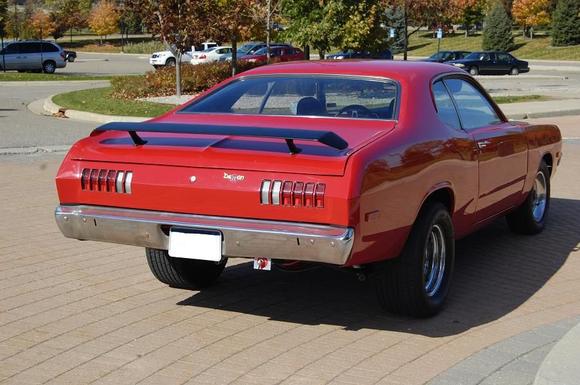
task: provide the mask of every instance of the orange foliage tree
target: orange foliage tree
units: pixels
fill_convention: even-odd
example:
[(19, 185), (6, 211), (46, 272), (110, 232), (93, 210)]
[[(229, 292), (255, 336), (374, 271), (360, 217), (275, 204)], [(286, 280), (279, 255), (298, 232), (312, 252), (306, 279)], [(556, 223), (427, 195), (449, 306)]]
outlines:
[(514, 0), (512, 8), (512, 14), (516, 22), (522, 26), (524, 35), (525, 37), (526, 30), (529, 31), (529, 36), (531, 40), (533, 37), (533, 28), (539, 26), (550, 24), (550, 13), (549, 15), (550, 0)]
[(48, 36), (53, 33), (56, 27), (54, 21), (51, 20), (50, 16), (41, 10), (37, 10), (31, 17), (30, 21), (30, 25), (32, 33), (34, 38), (39, 39)]
[(118, 31), (119, 14), (114, 3), (108, 0), (102, 0), (93, 7), (88, 20), (89, 27), (100, 37), (102, 45), (103, 37)]

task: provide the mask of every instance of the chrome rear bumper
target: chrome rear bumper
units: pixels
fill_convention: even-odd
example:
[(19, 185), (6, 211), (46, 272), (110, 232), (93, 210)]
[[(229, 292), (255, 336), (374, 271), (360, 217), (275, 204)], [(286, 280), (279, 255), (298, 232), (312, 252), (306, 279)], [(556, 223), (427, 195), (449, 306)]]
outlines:
[(250, 258), (265, 257), (276, 259), (297, 260), (328, 263), (339, 265), (345, 264), (350, 255), (353, 244), (354, 232), (352, 228), (346, 227), (305, 224), (297, 223), (207, 216), (93, 206), (77, 205), (73, 206), (57, 206), (55, 213), (56, 221), (61, 231), (66, 237), (84, 240), (100, 241), (160, 249), (168, 249), (169, 237), (166, 233), (168, 227), (175, 226), (220, 231), (222, 235), (222, 251), (225, 256)]

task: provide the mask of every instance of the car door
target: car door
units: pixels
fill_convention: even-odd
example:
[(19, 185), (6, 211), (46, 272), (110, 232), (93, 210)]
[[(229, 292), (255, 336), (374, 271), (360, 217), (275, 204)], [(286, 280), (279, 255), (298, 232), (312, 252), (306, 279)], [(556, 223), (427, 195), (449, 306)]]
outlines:
[(495, 67), (494, 62), (493, 63), (494, 58), (493, 54), (489, 53), (483, 53), (480, 55), (479, 68), (479, 73), (482, 74), (493, 74), (495, 69), (493, 68)]
[(22, 69), (29, 70), (37, 70), (42, 69), (42, 63), (41, 44), (37, 42), (28, 42), (24, 43), (21, 43), (20, 51), (20, 55), (22, 64)]
[(22, 69), (22, 63), (20, 55), (20, 47), (21, 43), (12, 43), (5, 47), (3, 54), (1, 59), (3, 63), (2, 65), (8, 70), (17, 70)]
[(479, 87), (466, 78), (454, 77), (444, 80), (451, 93), (458, 110), (462, 128), (470, 134), (476, 146), (478, 159), (478, 192), (476, 221), (481, 222), (507, 210), (517, 203), (524, 187), (524, 183), (527, 172), (527, 143), (522, 128), (507, 121), (494, 107)]
[(512, 58), (509, 54), (505, 53), (496, 53), (496, 73), (501, 74), (509, 74), (512, 66)]

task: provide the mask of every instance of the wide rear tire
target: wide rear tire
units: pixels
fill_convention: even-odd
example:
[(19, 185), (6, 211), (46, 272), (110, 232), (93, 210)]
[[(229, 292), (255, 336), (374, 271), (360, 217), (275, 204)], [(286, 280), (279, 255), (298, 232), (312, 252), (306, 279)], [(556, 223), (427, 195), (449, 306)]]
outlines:
[(507, 224), (514, 233), (530, 235), (538, 234), (544, 229), (550, 205), (550, 171), (545, 161), (542, 161), (534, 181), (534, 184), (525, 201), (514, 211), (506, 216)]
[(215, 282), (222, 272), (227, 262), (227, 257), (218, 263), (210, 261), (194, 260), (169, 257), (167, 250), (163, 250), (147, 248), (146, 253), (148, 264), (153, 274), (159, 281), (172, 287), (188, 289), (196, 289), (208, 287)]
[(449, 289), (454, 266), (454, 257), (455, 251), (454, 232), (450, 214), (444, 205), (438, 202), (434, 202), (423, 208), (412, 229), (404, 249), (399, 257), (386, 263), (383, 270), (379, 270), (376, 282), (377, 295), (380, 303), (387, 311), (417, 317), (428, 317), (436, 314), (443, 308)]

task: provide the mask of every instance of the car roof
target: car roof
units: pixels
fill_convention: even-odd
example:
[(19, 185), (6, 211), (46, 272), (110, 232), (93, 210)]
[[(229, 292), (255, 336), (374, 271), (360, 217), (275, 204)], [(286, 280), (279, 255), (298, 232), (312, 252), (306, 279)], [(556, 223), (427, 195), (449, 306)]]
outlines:
[(307, 74), (319, 74), (361, 76), (366, 76), (388, 78), (395, 80), (404, 80), (411, 81), (418, 76), (431, 78), (444, 73), (464, 73), (464, 71), (453, 66), (447, 64), (413, 61), (402, 61), (398, 60), (394, 61), (376, 60), (349, 60), (347, 61), (298, 61), (279, 63), (255, 68), (244, 72), (238, 76), (253, 75)]

